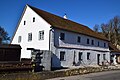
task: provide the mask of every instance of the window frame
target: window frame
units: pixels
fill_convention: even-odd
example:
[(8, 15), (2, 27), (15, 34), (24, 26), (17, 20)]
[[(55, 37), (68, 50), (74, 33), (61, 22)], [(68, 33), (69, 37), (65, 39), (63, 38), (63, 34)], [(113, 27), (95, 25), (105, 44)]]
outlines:
[(83, 55), (83, 52), (79, 52), (78, 55), (78, 60), (80, 61), (84, 60), (82, 59)]
[(106, 43), (104, 43), (104, 47), (106, 47)]
[(60, 40), (65, 40), (65, 33), (61, 32), (63, 33), (60, 33)]
[(18, 43), (21, 43), (22, 39), (22, 36), (18, 36)]
[(39, 40), (44, 40), (44, 33), (45, 35), (44, 30), (40, 30), (42, 31), (39, 31)]
[(87, 52), (87, 60), (90, 60), (90, 52)]
[(94, 45), (94, 40), (91, 40), (91, 45)]
[(106, 60), (106, 54), (103, 54), (103, 60)]
[(28, 42), (32, 41), (32, 33), (28, 33)]
[(81, 37), (79, 35), (77, 38), (77, 42), (80, 43), (81, 41)]
[(100, 46), (99, 41), (98, 42), (98, 46)]
[(60, 51), (60, 61), (65, 61), (66, 60), (66, 56), (64, 55), (66, 55), (65, 52), (66, 51)]
[(35, 17), (33, 17), (33, 22), (35, 22)]
[(26, 21), (24, 21), (24, 25), (26, 25)]
[(90, 39), (87, 38), (87, 44), (89, 44), (90, 43)]

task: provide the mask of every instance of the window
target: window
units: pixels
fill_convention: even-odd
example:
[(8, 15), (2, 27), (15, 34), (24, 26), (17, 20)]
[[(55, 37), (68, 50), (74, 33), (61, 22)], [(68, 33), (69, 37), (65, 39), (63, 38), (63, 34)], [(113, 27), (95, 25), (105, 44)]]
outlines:
[(103, 54), (103, 60), (106, 60), (106, 54)]
[(90, 60), (90, 54), (91, 53), (87, 52), (87, 60)]
[(60, 61), (64, 61), (65, 59), (65, 51), (60, 51)]
[(104, 43), (104, 47), (106, 47), (106, 43)]
[(89, 44), (89, 39), (87, 39), (87, 44)]
[(32, 33), (28, 33), (28, 41), (32, 41)]
[(79, 35), (77, 41), (78, 42), (80, 43), (81, 41), (81, 37)]
[(93, 41), (92, 39), (91, 44), (94, 45), (94, 40)]
[(24, 21), (24, 25), (26, 25), (26, 21)]
[(99, 47), (99, 43), (98, 41), (98, 45)]
[(35, 17), (33, 17), (33, 22), (35, 22)]
[(65, 34), (64, 33), (60, 33), (60, 40), (65, 40)]
[(39, 32), (39, 40), (44, 40), (44, 30), (40, 31)]
[(18, 43), (20, 43), (22, 38), (20, 35), (18, 38)]
[(80, 52), (79, 53), (79, 61), (83, 60), (82, 59), (82, 54), (84, 53)]

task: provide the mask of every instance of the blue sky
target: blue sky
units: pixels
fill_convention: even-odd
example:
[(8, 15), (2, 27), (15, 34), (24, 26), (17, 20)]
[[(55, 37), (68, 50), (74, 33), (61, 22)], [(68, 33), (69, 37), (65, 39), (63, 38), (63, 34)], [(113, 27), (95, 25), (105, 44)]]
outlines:
[(65, 13), (67, 14), (68, 18), (69, 19), (82, 24), (87, 26), (91, 28), (96, 24), (106, 23), (112, 18), (117, 15), (119, 15), (120, 17), (120, 0), (0, 0), (0, 26), (4, 27), (7, 32), (8, 32), (9, 36), (12, 36), (14, 32), (19, 19), (26, 4), (28, 4), (30, 5), (38, 8), (49, 12), (57, 15), (62, 17)]

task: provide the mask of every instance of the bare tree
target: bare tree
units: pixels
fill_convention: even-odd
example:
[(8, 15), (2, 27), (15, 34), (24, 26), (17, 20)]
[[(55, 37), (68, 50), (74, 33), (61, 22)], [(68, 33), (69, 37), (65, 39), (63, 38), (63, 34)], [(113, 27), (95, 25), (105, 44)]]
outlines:
[(110, 20), (107, 24), (101, 24), (102, 32), (113, 44), (117, 46), (119, 44), (120, 46), (120, 17), (119, 16), (115, 16), (114, 18)]
[(0, 26), (0, 44), (7, 43), (8, 43), (8, 41), (10, 40), (10, 36), (9, 38), (7, 31), (6, 33), (5, 29)]
[(95, 24), (95, 27), (94, 25), (93, 29), (95, 32), (99, 32), (99, 25)]

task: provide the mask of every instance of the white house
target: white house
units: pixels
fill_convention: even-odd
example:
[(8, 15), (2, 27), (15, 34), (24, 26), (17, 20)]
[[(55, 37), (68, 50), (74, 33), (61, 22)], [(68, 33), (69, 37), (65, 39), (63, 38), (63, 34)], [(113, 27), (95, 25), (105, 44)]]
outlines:
[(21, 58), (31, 58), (31, 51), (28, 51), (27, 48), (33, 48), (43, 50), (48, 50), (52, 52), (52, 67), (58, 67), (56, 68), (63, 67), (82, 66), (95, 65), (100, 65), (105, 61), (110, 62), (110, 53), (108, 44), (108, 40), (102, 35), (95, 32), (86, 26), (83, 25), (72, 21), (66, 18), (63, 18), (45, 11), (44, 11), (28, 5), (27, 4), (20, 19), (15, 32), (12, 39), (11, 44), (17, 44), (21, 45), (22, 48), (21, 53)]

